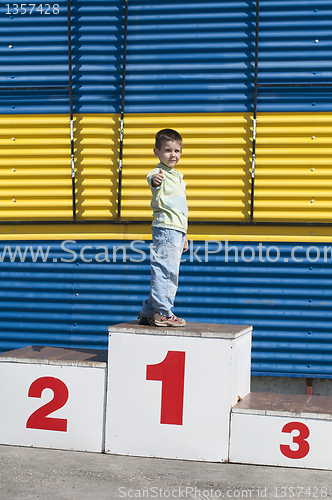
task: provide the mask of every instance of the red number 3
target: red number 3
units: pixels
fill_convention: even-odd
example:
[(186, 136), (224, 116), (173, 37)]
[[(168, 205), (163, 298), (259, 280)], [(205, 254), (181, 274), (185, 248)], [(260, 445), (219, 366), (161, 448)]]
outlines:
[(285, 445), (281, 444), (280, 447), (281, 453), (288, 458), (293, 459), (301, 459), (305, 457), (309, 452), (310, 448), (309, 444), (306, 440), (309, 436), (310, 432), (308, 427), (304, 423), (298, 422), (289, 422), (282, 427), (282, 432), (290, 433), (294, 430), (300, 431), (297, 436), (293, 436), (293, 443), (295, 443), (299, 446), (297, 450), (292, 450), (289, 445)]
[(28, 419), (26, 425), (27, 428), (67, 432), (67, 419), (47, 417), (49, 414), (63, 407), (67, 402), (69, 395), (68, 387), (59, 379), (52, 377), (42, 377), (35, 380), (31, 385), (28, 392), (28, 397), (33, 397), (40, 398), (44, 389), (48, 388), (52, 390), (54, 394), (53, 399), (32, 413)]

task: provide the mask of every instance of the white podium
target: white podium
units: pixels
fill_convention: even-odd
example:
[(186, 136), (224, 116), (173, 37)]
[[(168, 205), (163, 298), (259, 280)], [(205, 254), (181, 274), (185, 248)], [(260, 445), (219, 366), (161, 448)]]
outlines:
[(226, 462), (228, 457), (230, 411), (232, 406), (250, 392), (250, 374), (251, 326), (190, 323), (183, 328), (158, 328), (138, 325), (136, 321), (109, 327), (109, 348), (105, 451), (113, 454)]
[(109, 327), (109, 351), (32, 346), (0, 354), (0, 444), (99, 452), (126, 455), (208, 461), (271, 465), (332, 470), (332, 453), (329, 446), (321, 446), (332, 441), (332, 397), (286, 394), (250, 393), (251, 326), (190, 323), (184, 328), (160, 328), (141, 326), (136, 321)]
[(104, 452), (104, 431), (106, 380), (106, 353), (99, 351), (36, 346), (24, 348), (0, 354), (0, 444), (6, 444), (70, 450)]
[(231, 462), (289, 467), (311, 468), (332, 470), (332, 453), (330, 445), (332, 441), (332, 397), (288, 394), (256, 393), (250, 393), (232, 409), (231, 421), (230, 458)]

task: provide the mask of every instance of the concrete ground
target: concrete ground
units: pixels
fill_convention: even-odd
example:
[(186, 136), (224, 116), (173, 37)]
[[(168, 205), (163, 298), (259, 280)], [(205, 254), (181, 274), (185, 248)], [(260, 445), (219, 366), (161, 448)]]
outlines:
[(9, 446), (0, 446), (0, 500), (14, 499), (91, 500), (110, 500), (122, 498), (181, 498), (194, 499), (235, 498), (304, 499), (317, 499), (332, 498), (332, 471), (327, 471), (230, 464), (210, 463), (132, 457)]

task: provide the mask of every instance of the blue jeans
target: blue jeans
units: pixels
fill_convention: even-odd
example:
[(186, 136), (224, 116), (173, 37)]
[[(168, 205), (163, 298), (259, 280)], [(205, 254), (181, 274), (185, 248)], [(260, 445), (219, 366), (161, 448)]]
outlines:
[(171, 310), (174, 305), (174, 301), (178, 286), (178, 281), (179, 269), (183, 248), (185, 236), (183, 232), (174, 229), (158, 228), (152, 228), (153, 245), (151, 255), (151, 269), (150, 292), (148, 299), (143, 302), (143, 306), (141, 313), (151, 318), (154, 311), (169, 317), (173, 314)]

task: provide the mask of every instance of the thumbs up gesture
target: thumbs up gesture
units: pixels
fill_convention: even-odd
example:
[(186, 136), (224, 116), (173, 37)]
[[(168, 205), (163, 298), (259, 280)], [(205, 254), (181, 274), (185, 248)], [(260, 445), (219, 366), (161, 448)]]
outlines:
[(152, 177), (152, 183), (154, 187), (156, 187), (160, 185), (162, 183), (164, 176), (162, 168), (160, 168), (158, 173), (154, 174)]

